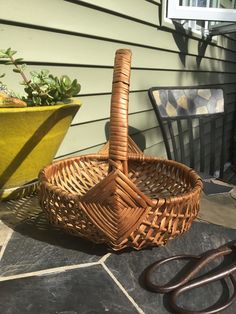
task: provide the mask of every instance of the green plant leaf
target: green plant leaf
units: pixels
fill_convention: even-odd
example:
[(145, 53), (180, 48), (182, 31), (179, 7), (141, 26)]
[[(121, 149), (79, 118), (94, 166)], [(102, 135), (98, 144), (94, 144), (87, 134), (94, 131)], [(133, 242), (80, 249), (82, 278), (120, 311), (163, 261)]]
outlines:
[(16, 60), (15, 58), (15, 63), (18, 63), (23, 61), (25, 59), (21, 58), (17, 58)]
[(35, 75), (32, 79), (32, 82), (36, 84), (40, 84), (41, 80), (36, 76)]
[(42, 69), (44, 70), (41, 70), (41, 74), (44, 76), (48, 76), (49, 72), (50, 71), (46, 69)]
[(22, 72), (20, 70), (20, 69), (15, 68), (14, 67), (13, 72), (18, 73)]
[(38, 72), (36, 71), (31, 71), (30, 74), (32, 77), (37, 76), (38, 76)]
[(45, 78), (45, 83), (47, 83), (49, 85), (54, 85), (55, 83), (55, 81), (51, 78)]
[(3, 52), (5, 51), (0, 51), (0, 58), (8, 58), (8, 56)]
[[(71, 97), (78, 94), (80, 90), (80, 85), (76, 79), (72, 80), (66, 75), (63, 75), (59, 77), (50, 74), (49, 70), (45, 69), (38, 71), (31, 71), (28, 79), (24, 72), (27, 65), (23, 63), (23, 58), (15, 58), (13, 57), (17, 52), (9, 48), (5, 50), (1, 49), (0, 52), (0, 59), (3, 59), (3, 63), (7, 65), (14, 65), (13, 71), (21, 75), (23, 79), (22, 85), (24, 85), (24, 90), (27, 95), (22, 98), (30, 106), (52, 105), (59, 101), (68, 102)], [(3, 73), (0, 78), (4, 77)]]
[(17, 53), (17, 51), (11, 50), (11, 49), (10, 47), (7, 51), (7, 53), (9, 56), (10, 57), (11, 57)]
[(71, 81), (69, 77), (67, 75), (63, 75), (62, 77), (61, 75), (61, 81), (63, 85), (64, 83), (64, 86), (70, 86), (71, 85)]
[(15, 64), (11, 61), (7, 61), (3, 64), (8, 65), (12, 65)]

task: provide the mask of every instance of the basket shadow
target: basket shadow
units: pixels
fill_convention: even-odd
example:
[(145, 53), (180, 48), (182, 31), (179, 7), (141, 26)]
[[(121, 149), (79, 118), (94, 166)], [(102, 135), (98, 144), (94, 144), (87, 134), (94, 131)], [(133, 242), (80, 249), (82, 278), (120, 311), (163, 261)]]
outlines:
[(96, 244), (79, 237), (68, 234), (49, 223), (46, 216), (38, 204), (37, 196), (32, 197), (27, 197), (14, 201), (4, 202), (0, 203), (0, 218), (5, 225), (24, 236), (38, 241), (44, 242), (48, 244), (66, 249), (70, 249), (93, 255), (102, 256), (108, 252), (109, 252), (109, 248), (101, 244)]
[[(140, 130), (130, 126), (128, 128), (128, 132), (133, 141), (135, 142), (142, 152), (146, 149), (146, 141), (145, 137), (141, 132)], [(108, 142), (109, 139), (109, 132), (110, 122), (107, 122), (105, 125), (105, 135)]]
[[(50, 224), (45, 214), (42, 210), (39, 204), (37, 194), (33, 196), (27, 196), (23, 198), (15, 200), (11, 200), (6, 202), (0, 202), (0, 220), (8, 227), (18, 233), (28, 238), (66, 249), (70, 249), (93, 255), (102, 256), (108, 253), (111, 253), (118, 256), (122, 254), (137, 251), (131, 247), (127, 247), (117, 251), (113, 250), (107, 245), (94, 243), (84, 238), (70, 234), (61, 229), (55, 225)], [(146, 247), (141, 250), (152, 250), (153, 247)]]

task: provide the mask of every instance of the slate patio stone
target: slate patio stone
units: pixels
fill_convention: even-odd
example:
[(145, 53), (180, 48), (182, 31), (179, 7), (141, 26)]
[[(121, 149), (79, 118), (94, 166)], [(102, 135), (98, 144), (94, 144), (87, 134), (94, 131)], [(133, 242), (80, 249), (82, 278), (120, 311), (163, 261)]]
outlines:
[[(47, 272), (41, 276), (14, 279), (0, 282), (0, 314), (25, 314), (29, 313), (50, 314), (92, 314), (109, 312), (114, 313), (137, 313), (137, 311), (100, 265), (86, 267), (65, 271), (65, 266), (96, 262), (103, 256), (110, 251), (106, 246), (95, 244), (67, 234), (50, 225), (38, 205), (34, 197), (0, 205), (0, 211), (3, 223), (14, 231), (1, 259), (0, 264), (0, 275), (3, 281), (8, 276), (42, 270)], [(171, 255), (184, 253), (197, 254), (223, 244), (236, 238), (236, 229), (230, 229), (235, 222), (235, 204), (232, 208), (232, 215), (228, 215), (228, 203), (222, 195), (222, 202), (218, 204), (222, 219), (227, 227), (195, 221), (188, 233), (169, 242), (166, 247), (154, 248), (149, 248), (138, 252), (130, 249), (117, 253), (113, 253), (105, 262), (108, 267), (145, 314), (174, 314), (168, 304), (168, 296), (153, 293), (146, 290), (143, 283), (143, 273), (146, 267), (157, 260)], [(180, 298), (180, 304), (184, 304), (189, 308), (193, 308), (194, 302), (197, 309), (204, 308), (218, 300), (224, 299), (227, 295), (227, 287), (223, 281), (191, 292)], [(166, 280), (169, 275), (175, 276), (177, 269), (183, 268), (184, 262), (166, 265), (153, 279), (159, 281)], [(211, 208), (207, 203), (208, 212), (215, 217), (219, 216), (213, 199)], [(222, 313), (226, 314), (236, 314), (236, 309), (236, 303)], [(62, 267), (58, 273), (49, 274), (49, 268)], [(227, 208), (222, 207), (225, 203)]]
[(90, 242), (68, 234), (49, 224), (45, 215), (39, 206), (37, 196), (33, 196), (11, 201), (0, 203), (0, 211), (3, 223), (14, 231), (2, 257), (0, 264), (0, 276), (9, 276), (24, 273), (32, 272), (51, 268), (67, 266), (77, 264), (95, 262), (108, 252), (107, 247), (100, 245), (96, 245)]
[(201, 199), (200, 207), (200, 211), (198, 215), (198, 218), (202, 220), (227, 227), (236, 229), (236, 200), (231, 197), (229, 193), (213, 195), (208, 196), (203, 193)]
[(138, 313), (136, 309), (101, 266), (94, 266), (88, 268), (76, 269), (60, 273), (43, 276), (31, 277), (5, 281), (0, 283), (0, 313), (5, 314), (71, 314), (99, 314), (108, 312), (114, 314), (133, 314)]
[[(105, 263), (127, 291), (139, 305), (146, 314), (160, 314), (173, 313), (168, 304), (168, 297), (148, 291), (144, 288), (143, 278), (144, 270), (151, 264), (156, 261), (169, 256), (177, 254), (199, 254), (204, 251), (218, 247), (223, 244), (236, 238), (236, 230), (215, 225), (199, 222), (194, 222), (190, 230), (185, 234), (171, 241), (164, 247), (146, 249), (138, 252), (133, 250), (127, 250), (122, 253), (113, 254)], [(185, 305), (190, 309), (194, 309), (204, 308), (215, 303), (222, 295), (225, 300), (227, 290), (225, 284), (220, 282), (208, 285), (203, 288), (198, 288), (193, 291), (188, 293), (180, 298), (180, 304)], [(176, 269), (180, 269), (184, 266), (183, 262), (175, 263), (168, 264), (159, 271), (154, 278), (154, 282), (163, 283), (174, 277), (176, 273)], [(225, 310), (224, 314), (236, 314), (236, 302), (229, 309)], [(218, 265), (219, 261), (213, 265)]]
[(0, 261), (1, 259), (1, 258), (4, 252), (5, 247), (7, 244), (7, 243), (11, 236), (12, 232), (13, 231), (0, 220)]
[(11, 229), (8, 227), (0, 220), (0, 247), (2, 247), (5, 243), (5, 242), (11, 233)]
[(2, 257), (0, 264), (0, 276), (8, 276), (42, 270), (52, 268), (85, 263), (97, 262), (101, 257), (107, 253), (107, 248), (102, 245), (97, 245), (77, 237), (71, 236), (63, 232), (55, 230), (42, 230), (41, 232), (33, 227), (23, 225), (17, 227), (18, 231), (14, 231)]

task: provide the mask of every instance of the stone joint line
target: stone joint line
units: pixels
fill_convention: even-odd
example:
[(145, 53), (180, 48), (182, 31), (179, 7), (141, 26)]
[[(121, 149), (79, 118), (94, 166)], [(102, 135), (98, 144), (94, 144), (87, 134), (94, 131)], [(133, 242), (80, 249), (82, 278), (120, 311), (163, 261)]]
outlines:
[[(122, 292), (135, 308), (139, 314), (145, 314), (144, 312), (129, 294), (107, 266), (105, 265), (106, 260), (110, 257), (112, 253), (106, 253), (100, 260), (96, 262), (78, 264), (74, 265), (57, 267), (53, 268), (26, 273), (3, 277), (2, 275), (0, 278), (0, 282), (25, 278), (36, 276), (43, 276), (52, 274), (57, 273), (59, 273), (70, 270), (75, 269), (85, 268), (93, 266), (101, 265), (106, 272), (116, 285)], [(0, 261), (2, 257), (8, 243), (11, 237), (12, 233), (11, 233), (6, 240), (0, 254)]]

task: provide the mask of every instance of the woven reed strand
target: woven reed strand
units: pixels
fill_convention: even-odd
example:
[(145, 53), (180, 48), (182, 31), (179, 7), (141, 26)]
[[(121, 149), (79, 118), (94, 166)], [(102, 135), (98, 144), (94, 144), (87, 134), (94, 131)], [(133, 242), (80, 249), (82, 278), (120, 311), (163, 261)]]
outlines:
[(112, 92), (111, 102), (110, 119), (110, 131), (109, 135), (110, 139), (109, 155), (110, 163), (112, 169), (119, 168), (127, 175), (128, 172), (127, 167), (128, 139), (128, 110), (129, 94), (130, 74), (131, 52), (130, 50), (121, 49), (116, 52), (114, 67), (113, 79)]

